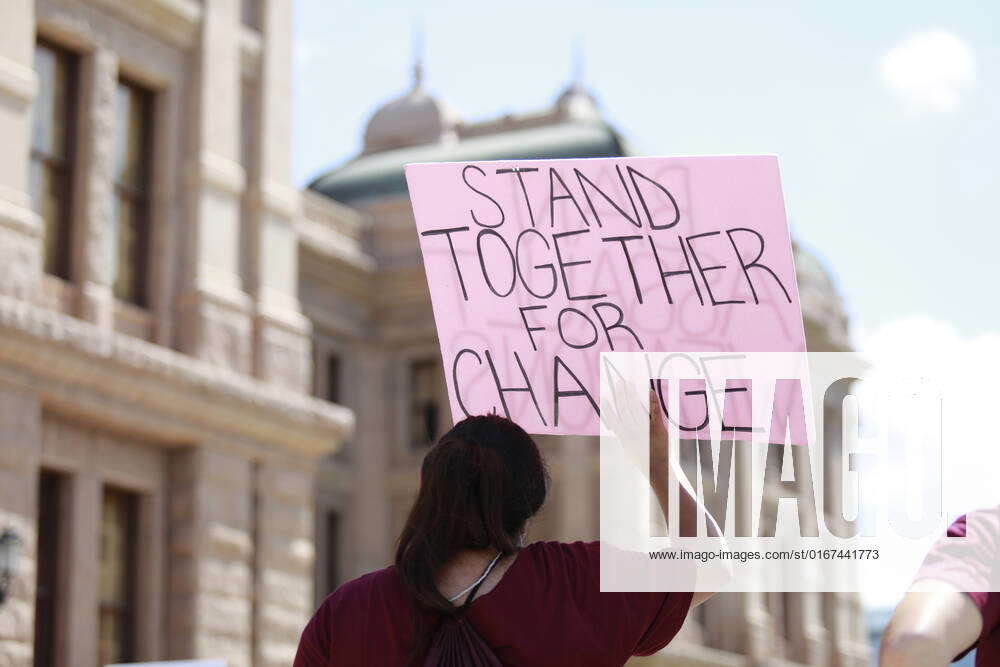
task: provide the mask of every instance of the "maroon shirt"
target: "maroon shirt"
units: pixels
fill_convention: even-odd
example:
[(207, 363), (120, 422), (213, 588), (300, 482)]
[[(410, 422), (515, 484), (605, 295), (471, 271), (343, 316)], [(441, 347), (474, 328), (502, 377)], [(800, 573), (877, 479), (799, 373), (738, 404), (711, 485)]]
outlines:
[[(600, 593), (599, 588), (599, 542), (539, 542), (523, 548), (495, 588), (472, 601), (466, 617), (503, 663), (521, 666), (566, 664), (607, 666), (624, 664), (631, 655), (648, 655), (662, 649), (680, 630), (692, 601), (692, 593)], [(302, 634), (294, 667), (316, 667), (338, 665), (405, 665), (412, 646), (411, 606), (396, 569), (390, 567), (347, 582), (326, 598)]]
[(976, 511), (972, 532), (966, 541), (960, 542), (949, 538), (966, 536), (967, 521), (966, 516), (959, 517), (948, 529), (947, 536), (940, 539), (931, 549), (917, 574), (917, 579), (933, 579), (950, 583), (968, 596), (982, 614), (983, 628), (979, 641), (954, 659), (958, 660), (976, 647), (976, 667), (983, 667), (1000, 665), (1000, 595), (997, 591), (998, 577), (1000, 573), (1000, 508)]

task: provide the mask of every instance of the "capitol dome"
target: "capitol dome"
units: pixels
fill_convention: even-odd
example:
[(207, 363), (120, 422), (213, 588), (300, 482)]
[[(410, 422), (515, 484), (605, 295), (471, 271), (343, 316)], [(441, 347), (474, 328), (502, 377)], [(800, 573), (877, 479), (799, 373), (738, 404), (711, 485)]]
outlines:
[(829, 272), (816, 255), (805, 249), (798, 243), (793, 241), (793, 252), (800, 302), (810, 352), (844, 351), (851, 349), (849, 330), (849, 320), (842, 297), (835, 285)]
[(455, 130), (460, 120), (456, 112), (445, 103), (429, 94), (423, 87), (419, 62), (415, 67), (414, 85), (406, 94), (389, 102), (377, 110), (369, 120), (364, 133), (364, 154), (410, 146), (439, 142), (455, 138)]

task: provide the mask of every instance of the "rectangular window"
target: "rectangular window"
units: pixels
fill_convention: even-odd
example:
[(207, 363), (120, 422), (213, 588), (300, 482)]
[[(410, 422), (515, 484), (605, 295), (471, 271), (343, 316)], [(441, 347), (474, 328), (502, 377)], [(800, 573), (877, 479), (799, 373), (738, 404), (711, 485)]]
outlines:
[(340, 542), (339, 538), (340, 528), (340, 517), (338, 512), (329, 510), (326, 514), (325, 526), (326, 534), (326, 583), (327, 593), (332, 592), (339, 584), (340, 579), (339, 564), (339, 550)]
[(116, 297), (143, 307), (147, 306), (147, 268), (149, 251), (150, 179), (153, 93), (125, 80), (120, 80), (117, 88), (114, 173), (113, 237), (115, 245), (113, 275), (113, 290)]
[(61, 533), (63, 526), (61, 508), (66, 479), (63, 475), (49, 471), (42, 470), (39, 479), (37, 526), (37, 552), (35, 619), (34, 638), (34, 667), (50, 667), (56, 664), (55, 648), (58, 618), (61, 601), (58, 594), (60, 569)]
[(325, 398), (329, 401), (335, 403), (341, 403), (341, 360), (339, 356), (335, 354), (331, 354), (327, 356), (326, 365), (327, 377)]
[(253, 185), (258, 179), (257, 167), (259, 162), (256, 158), (259, 148), (257, 139), (259, 135), (257, 128), (259, 88), (255, 80), (245, 78), (241, 80), (240, 158), (245, 174), (245, 188), (240, 203), (239, 273), (244, 291), (250, 291), (256, 283), (256, 275), (255, 262), (258, 255), (254, 247), (255, 241), (258, 237), (254, 229), (254, 208)]
[(137, 494), (110, 487), (104, 487), (101, 520), (99, 575), (99, 665), (132, 661), (136, 659), (134, 640), (136, 627), (136, 578), (138, 547), (137, 542), (139, 498)]
[(437, 397), (440, 370), (437, 361), (429, 359), (413, 360), (410, 364), (410, 438), (412, 447), (424, 447), (433, 444), (437, 437), (439, 425), (439, 415)]
[(257, 82), (252, 79), (242, 78), (241, 83), (240, 96), (240, 154), (241, 164), (249, 173), (257, 162), (254, 158), (257, 149), (256, 140), (259, 134), (257, 130), (257, 100), (259, 92)]
[(256, 30), (260, 29), (260, 0), (241, 0), (241, 17), (243, 25), (249, 28)]
[(43, 267), (47, 273), (66, 279), (70, 277), (70, 244), (75, 106), (77, 93), (77, 56), (50, 43), (40, 40), (35, 45), (34, 67), (38, 77), (38, 89), (34, 104), (29, 173), (29, 188), (34, 210), (42, 217), (44, 250)]

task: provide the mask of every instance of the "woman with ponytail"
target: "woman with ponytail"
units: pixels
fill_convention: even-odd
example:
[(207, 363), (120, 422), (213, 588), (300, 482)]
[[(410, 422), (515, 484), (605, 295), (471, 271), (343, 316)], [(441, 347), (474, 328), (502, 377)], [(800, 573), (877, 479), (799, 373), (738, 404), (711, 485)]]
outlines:
[[(469, 417), (456, 425), (427, 453), (422, 466), (419, 492), (400, 536), (394, 565), (342, 585), (325, 600), (303, 632), (294, 667), (373, 665), (431, 667), (498, 667), (502, 665), (621, 665), (634, 655), (647, 655), (662, 649), (679, 630), (692, 603), (692, 593), (600, 593), (599, 588), (599, 543), (523, 543), (526, 524), (544, 504), (548, 481), (544, 461), (533, 439), (515, 423), (495, 415)], [(666, 451), (666, 436), (661, 419), (651, 419), (651, 457)]]

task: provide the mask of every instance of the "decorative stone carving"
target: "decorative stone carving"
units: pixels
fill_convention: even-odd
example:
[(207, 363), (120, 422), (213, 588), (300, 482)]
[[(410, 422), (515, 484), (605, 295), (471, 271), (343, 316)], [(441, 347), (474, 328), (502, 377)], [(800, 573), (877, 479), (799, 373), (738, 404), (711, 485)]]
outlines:
[[(40, 235), (25, 233), (23, 229), (14, 229), (0, 224), (0, 294), (7, 294), (20, 299), (33, 299), (38, 292), (42, 269), (41, 264), (42, 249)], [(31, 219), (28, 215), (25, 219)]]

